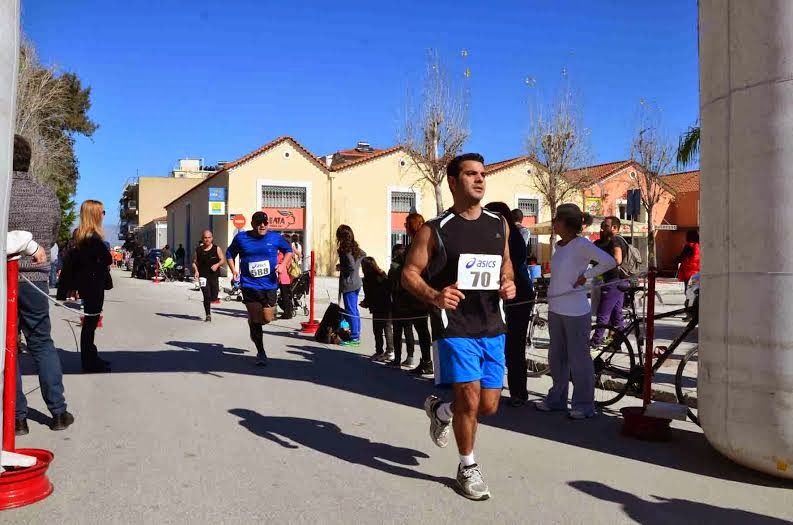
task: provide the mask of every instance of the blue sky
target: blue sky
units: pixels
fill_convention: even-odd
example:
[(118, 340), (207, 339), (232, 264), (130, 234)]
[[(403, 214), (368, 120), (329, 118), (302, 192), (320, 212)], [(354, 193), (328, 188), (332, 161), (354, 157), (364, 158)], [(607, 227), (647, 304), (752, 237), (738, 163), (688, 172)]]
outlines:
[[(207, 164), (234, 159), (281, 135), (292, 135), (317, 155), (355, 146), (360, 139), (382, 148), (395, 143), (407, 87), (419, 87), (427, 48), (437, 48), (454, 72), (470, 66), (472, 136), (465, 149), (482, 152), (489, 163), (525, 153), (529, 100), (541, 102), (554, 94), (564, 69), (579, 95), (586, 126), (590, 129), (593, 162), (606, 162), (626, 158), (639, 104), (643, 98), (661, 107), (664, 127), (676, 137), (698, 118), (698, 80), (696, 0), (645, 2), (622, 0), (421, 1), (375, 2), (158, 0), (145, 2), (132, 0), (22, 0), (23, 28), (44, 61), (76, 72), (92, 89), (92, 118), (101, 126), (92, 139), (77, 141), (80, 173), (77, 199), (96, 198), (104, 201), (114, 218), (121, 187), (129, 176), (166, 174), (180, 157), (201, 157)], [(532, 88), (525, 83), (528, 76), (537, 81)], [(469, 50), (463, 66), (462, 49)]]

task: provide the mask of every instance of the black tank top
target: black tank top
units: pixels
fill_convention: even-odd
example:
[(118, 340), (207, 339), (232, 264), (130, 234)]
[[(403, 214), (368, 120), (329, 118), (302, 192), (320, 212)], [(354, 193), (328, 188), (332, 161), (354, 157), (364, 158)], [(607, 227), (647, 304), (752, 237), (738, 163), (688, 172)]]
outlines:
[(196, 251), (196, 263), (199, 272), (199, 276), (204, 277), (210, 277), (219, 273), (211, 271), (211, 267), (221, 261), (218, 255), (218, 247), (214, 243), (209, 250), (204, 250), (203, 246), (199, 246)]
[[(496, 255), (503, 257), (505, 244), (505, 232), (504, 223), (500, 215), (483, 209), (479, 218), (475, 220), (468, 220), (460, 216), (450, 209), (426, 223), (434, 232), (436, 248), (427, 270), (427, 283), (435, 289), (440, 290), (458, 281), (458, 264), (461, 254)], [(454, 337), (475, 338), (496, 336), (506, 332), (505, 318), (502, 301), (497, 290), (462, 290), (465, 297), (455, 310), (441, 310), (434, 306), (430, 310), (434, 339), (450, 338)], [(494, 273), (500, 277), (500, 267)]]

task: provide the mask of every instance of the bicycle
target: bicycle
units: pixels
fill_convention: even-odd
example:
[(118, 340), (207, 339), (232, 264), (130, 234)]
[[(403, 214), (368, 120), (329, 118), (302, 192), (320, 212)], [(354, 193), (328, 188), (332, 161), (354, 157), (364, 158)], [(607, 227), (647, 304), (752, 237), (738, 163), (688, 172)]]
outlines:
[(527, 334), (527, 341), (526, 360), (528, 377), (541, 377), (549, 372), (548, 353), (550, 345), (550, 338), (548, 320), (547, 288), (549, 279), (545, 278), (537, 278), (534, 284), (536, 296), (531, 309), (529, 326)]
[[(631, 286), (626, 293), (628, 304), (628, 322), (623, 330), (609, 324), (593, 324), (592, 334), (599, 329), (606, 331), (610, 335), (593, 352), (593, 361), (595, 369), (596, 391), (595, 403), (599, 406), (607, 406), (617, 402), (630, 391), (639, 394), (643, 391), (644, 379), (644, 344), (642, 327), (645, 319), (636, 313), (636, 293), (645, 290), (641, 287)], [(698, 325), (698, 299), (689, 306), (679, 309), (654, 315), (653, 320), (659, 320), (674, 317), (682, 314), (690, 316), (690, 320), (668, 347), (658, 347), (662, 351), (656, 357), (652, 370), (654, 376), (677, 348)], [(687, 406), (688, 417), (698, 425), (698, 419), (690, 394), (692, 380), (686, 374), (686, 367), (695, 365), (698, 355), (697, 346), (688, 351), (679, 364), (675, 377), (675, 389), (678, 402)], [(630, 340), (630, 336), (634, 337), (638, 351), (634, 350)], [(692, 384), (696, 389), (696, 378)]]

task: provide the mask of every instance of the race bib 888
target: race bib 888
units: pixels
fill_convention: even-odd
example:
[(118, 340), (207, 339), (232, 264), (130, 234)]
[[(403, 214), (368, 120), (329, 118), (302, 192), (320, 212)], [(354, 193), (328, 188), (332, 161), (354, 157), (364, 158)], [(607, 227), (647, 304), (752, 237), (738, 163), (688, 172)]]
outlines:
[(458, 288), (461, 290), (498, 290), (500, 287), (500, 277), (502, 261), (502, 256), (498, 255), (474, 254), (461, 254), (459, 258), (457, 275), (458, 279)]

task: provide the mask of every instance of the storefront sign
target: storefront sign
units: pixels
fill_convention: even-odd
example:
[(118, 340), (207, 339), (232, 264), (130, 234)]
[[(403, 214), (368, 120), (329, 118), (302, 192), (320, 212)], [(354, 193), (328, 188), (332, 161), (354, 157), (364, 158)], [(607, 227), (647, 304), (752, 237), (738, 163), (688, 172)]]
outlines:
[(269, 222), (269, 229), (276, 230), (303, 230), (305, 227), (305, 208), (261, 208), (267, 214)]

